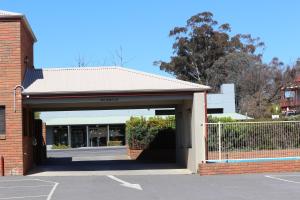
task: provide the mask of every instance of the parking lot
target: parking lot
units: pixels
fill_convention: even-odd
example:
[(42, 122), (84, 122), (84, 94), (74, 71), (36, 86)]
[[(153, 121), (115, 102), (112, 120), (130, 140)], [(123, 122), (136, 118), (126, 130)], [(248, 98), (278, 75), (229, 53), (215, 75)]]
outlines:
[(201, 199), (210, 200), (216, 199), (229, 200), (264, 200), (268, 199), (277, 200), (281, 199), (290, 200), (299, 199), (300, 193), (300, 173), (260, 174), (236, 175), (204, 176), (188, 173), (183, 169), (171, 168), (177, 165), (162, 163), (141, 163), (129, 160), (126, 156), (126, 148), (99, 148), (97, 149), (81, 149), (50, 151), (48, 153), (49, 159), (44, 165), (40, 166), (28, 176), (22, 177), (0, 177), (0, 200), (8, 199), (43, 200), (96, 200), (100, 199), (111, 200), (119, 199), (128, 200), (142, 199), (147, 200), (167, 199), (178, 200), (186, 199), (187, 200)]
[(238, 200), (243, 199), (247, 200), (258, 199), (270, 199), (275, 200), (279, 199), (292, 200), (299, 199), (300, 193), (300, 173), (294, 173), (290, 174), (264, 174), (242, 175), (210, 176), (186, 175), (170, 175), (126, 176), (115, 176), (111, 177), (107, 176), (55, 177), (35, 177), (33, 180), (32, 177), (4, 177), (0, 178), (0, 199), (22, 199), (55, 200), (89, 200), (104, 199), (108, 200), (123, 199), (127, 200), (140, 199), (150, 200), (159, 199), (192, 199), (207, 199)]

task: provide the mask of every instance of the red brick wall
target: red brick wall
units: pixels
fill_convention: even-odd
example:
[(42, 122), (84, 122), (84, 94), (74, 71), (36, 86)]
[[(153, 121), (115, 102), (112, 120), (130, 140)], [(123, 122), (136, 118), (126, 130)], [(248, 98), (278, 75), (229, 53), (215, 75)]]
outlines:
[(46, 139), (46, 123), (42, 123), (42, 135), (43, 139), (43, 143), (46, 147), (47, 142)]
[(46, 145), (47, 147), (46, 134), (46, 123), (42, 123), (42, 135), (43, 143), (42, 141), (43, 147), (43, 153), (45, 153), (41, 156), (43, 156), (43, 160), (47, 159), (47, 150)]
[(127, 151), (127, 155), (128, 155), (130, 159), (135, 160), (145, 161), (150, 162), (176, 162), (176, 150), (174, 149), (149, 149), (143, 150), (129, 149), (128, 147)]
[(199, 168), (198, 171), (200, 175), (211, 175), (232, 174), (236, 174), (257, 173), (265, 173), (286, 172), (299, 172), (300, 170), (300, 161), (274, 161), (272, 162), (262, 162), (240, 163), (213, 163), (199, 164)]
[[(34, 131), (34, 118), (32, 110), (28, 108), (23, 108), (23, 112), (25, 112), (23, 119), (24, 120), (25, 120), (26, 126), (24, 128), (23, 126), (23, 158), (24, 174), (30, 169), (32, 168), (34, 160), (33, 162), (33, 140), (32, 136)], [(25, 131), (26, 134), (24, 134)], [(27, 130), (24, 129), (26, 128)]]
[[(31, 34), (22, 20), (21, 23), (21, 76), (22, 82), (23, 82), (25, 74), (27, 68), (33, 68), (34, 63), (33, 58), (33, 50), (34, 40)], [(23, 134), (23, 169), (24, 167), (23, 174), (25, 174), (31, 167), (32, 169), (33, 161), (33, 154), (32, 137), (34, 130), (34, 114), (31, 109), (27, 109), (29, 119), (28, 122), (29, 130), (28, 128), (29, 133), (26, 135)], [(24, 62), (26, 57), (28, 62)], [(24, 126), (23, 129), (24, 131)]]
[(13, 19), (13, 20), (1, 18), (0, 21), (0, 90), (1, 94), (0, 99), (0, 106), (5, 106), (6, 110), (6, 132), (5, 136), (0, 136), (0, 155), (4, 156), (5, 160), (5, 175), (20, 175), (24, 174), (24, 154), (23, 143), (29, 144), (29, 142), (24, 140), (22, 132), (22, 100), (20, 90), (18, 90), (16, 104), (17, 112), (14, 112), (13, 103), (13, 90), (16, 85), (21, 85), (24, 76), (25, 68), (22, 57), (27, 55), (33, 59), (32, 52), (30, 45), (28, 34), (24, 32), (24, 27), (20, 19)]
[[(26, 27), (24, 22), (22, 20), (21, 27), (22, 25), (21, 32), (21, 62), (22, 66), (21, 77), (23, 78), (27, 67), (28, 68), (33, 68), (34, 64), (34, 57), (33, 51), (34, 39), (33, 39), (31, 34), (27, 28)], [(28, 58), (28, 62), (27, 64), (24, 62), (25, 58), (26, 57)]]
[(129, 149), (128, 147), (127, 151), (127, 155), (128, 155), (130, 159), (135, 160), (138, 158), (143, 151), (144, 150), (137, 150)]

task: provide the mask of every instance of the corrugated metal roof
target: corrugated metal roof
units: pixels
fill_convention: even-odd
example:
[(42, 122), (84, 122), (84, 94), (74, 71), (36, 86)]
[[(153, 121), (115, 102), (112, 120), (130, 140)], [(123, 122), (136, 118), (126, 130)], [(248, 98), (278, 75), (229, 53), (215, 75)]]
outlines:
[(83, 67), (84, 68), (65, 68), (31, 69), (27, 70), (23, 86), (25, 87), (24, 94), (46, 94), (50, 93), (55, 94), (78, 93), (105, 93), (128, 92), (147, 92), (154, 91), (152, 92), (173, 91), (204, 91), (210, 89), (210, 87), (166, 77), (156, 75), (121, 67), (91, 67), (87, 68)]
[(25, 15), (21, 13), (12, 12), (3, 10), (0, 10), (0, 18), (17, 18), (24, 19), (22, 20), (26, 23), (25, 24), (32, 36), (35, 43), (37, 41), (36, 37), (27, 19)]

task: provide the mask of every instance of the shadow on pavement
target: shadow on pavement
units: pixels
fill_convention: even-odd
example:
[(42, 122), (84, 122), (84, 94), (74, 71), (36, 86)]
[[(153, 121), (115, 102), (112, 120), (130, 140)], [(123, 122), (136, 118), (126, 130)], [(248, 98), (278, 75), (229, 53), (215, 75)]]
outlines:
[(106, 160), (84, 161), (73, 161), (71, 157), (66, 157), (62, 158), (48, 158), (43, 164), (36, 166), (34, 170), (33, 170), (28, 174), (41, 173), (39, 172), (64, 171), (112, 171), (119, 170), (117, 171), (128, 170), (143, 170), (174, 169), (178, 169), (182, 168), (175, 163), (162, 163), (144, 162), (133, 160)]

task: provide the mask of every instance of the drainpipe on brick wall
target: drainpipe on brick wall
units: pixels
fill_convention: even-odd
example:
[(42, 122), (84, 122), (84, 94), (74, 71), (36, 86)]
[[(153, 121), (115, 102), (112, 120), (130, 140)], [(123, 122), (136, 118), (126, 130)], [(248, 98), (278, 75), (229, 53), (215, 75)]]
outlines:
[(0, 161), (1, 159), (1, 176), (4, 176), (5, 175), (4, 162), (4, 158), (2, 155)]
[(21, 91), (25, 90), (23, 89), (25, 88), (21, 85), (16, 85), (13, 91), (14, 99), (14, 112), (16, 112), (16, 90), (19, 88), (21, 88)]

